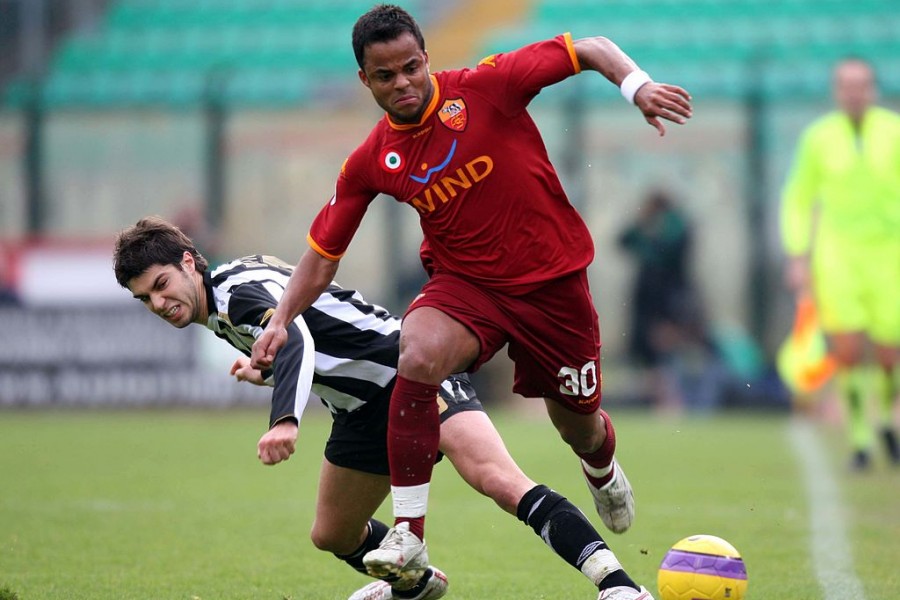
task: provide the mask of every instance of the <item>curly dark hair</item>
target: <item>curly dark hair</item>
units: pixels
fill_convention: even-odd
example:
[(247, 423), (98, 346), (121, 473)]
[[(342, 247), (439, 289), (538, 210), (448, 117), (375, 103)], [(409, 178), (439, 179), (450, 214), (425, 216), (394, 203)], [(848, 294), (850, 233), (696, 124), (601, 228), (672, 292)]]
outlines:
[(411, 33), (416, 39), (421, 50), (425, 51), (425, 42), (421, 31), (416, 21), (409, 13), (399, 6), (388, 4), (378, 4), (359, 18), (354, 25), (352, 33), (352, 44), (356, 60), (360, 68), (363, 69), (365, 48), (371, 44), (391, 41), (396, 39), (405, 32)]
[(176, 226), (157, 216), (141, 218), (136, 224), (121, 231), (116, 237), (113, 258), (115, 276), (120, 285), (125, 289), (130, 280), (141, 275), (154, 265), (181, 265), (185, 250), (194, 257), (196, 270), (202, 273), (208, 269), (208, 262), (196, 248), (192, 240)]

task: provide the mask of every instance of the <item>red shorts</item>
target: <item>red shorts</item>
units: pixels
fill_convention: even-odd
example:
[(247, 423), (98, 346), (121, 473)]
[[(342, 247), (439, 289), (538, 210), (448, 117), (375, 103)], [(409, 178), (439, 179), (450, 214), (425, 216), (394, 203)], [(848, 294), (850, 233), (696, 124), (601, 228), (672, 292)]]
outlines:
[(472, 284), (461, 277), (444, 273), (436, 273), (426, 284), (407, 312), (426, 306), (437, 309), (463, 324), (475, 334), (481, 344), (481, 353), (467, 371), (474, 372), (508, 342), (508, 354), (515, 364), (515, 378), (513, 391), (527, 397), (541, 397), (553, 399), (574, 412), (588, 414), (595, 412), (600, 406), (602, 380), (599, 363), (600, 341), (599, 321), (589, 289), (586, 271), (583, 270), (553, 281), (525, 294), (514, 296)]

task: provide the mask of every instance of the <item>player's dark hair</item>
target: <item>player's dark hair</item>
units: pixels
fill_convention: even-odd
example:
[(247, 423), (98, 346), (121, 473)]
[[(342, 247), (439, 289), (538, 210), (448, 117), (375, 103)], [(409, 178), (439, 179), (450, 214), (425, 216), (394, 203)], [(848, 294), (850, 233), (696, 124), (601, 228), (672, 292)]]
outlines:
[(396, 39), (404, 33), (411, 33), (416, 39), (421, 50), (425, 51), (425, 42), (421, 31), (416, 21), (409, 13), (399, 6), (387, 4), (379, 4), (360, 17), (355, 23), (352, 33), (352, 45), (356, 60), (360, 68), (363, 68), (365, 48), (370, 44), (388, 42)]
[(141, 275), (154, 265), (169, 265), (180, 266), (185, 251), (189, 252), (194, 258), (196, 270), (202, 273), (208, 269), (208, 262), (196, 248), (191, 239), (176, 226), (159, 217), (152, 216), (140, 219), (136, 224), (121, 231), (116, 238), (113, 258), (115, 275), (118, 283), (125, 289), (130, 280)]

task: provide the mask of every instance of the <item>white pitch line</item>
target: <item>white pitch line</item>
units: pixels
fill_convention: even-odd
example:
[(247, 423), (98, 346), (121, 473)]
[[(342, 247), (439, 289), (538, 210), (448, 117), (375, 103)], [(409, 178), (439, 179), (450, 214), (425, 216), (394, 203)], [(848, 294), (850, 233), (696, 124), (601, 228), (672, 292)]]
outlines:
[(863, 587), (854, 570), (852, 553), (845, 526), (846, 518), (839, 488), (825, 458), (826, 452), (810, 423), (795, 419), (789, 428), (789, 437), (802, 471), (808, 498), (810, 518), (810, 544), (814, 567), (818, 581), (824, 593), (823, 600), (866, 600)]

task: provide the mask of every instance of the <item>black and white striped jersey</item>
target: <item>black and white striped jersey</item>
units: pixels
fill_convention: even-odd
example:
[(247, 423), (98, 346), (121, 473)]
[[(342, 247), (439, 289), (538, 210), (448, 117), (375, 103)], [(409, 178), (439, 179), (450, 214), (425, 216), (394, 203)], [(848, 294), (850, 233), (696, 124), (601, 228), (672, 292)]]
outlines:
[[(358, 292), (332, 284), (288, 327), (288, 341), (277, 354), (272, 373), (266, 373), (267, 383), (274, 386), (270, 426), (283, 419), (293, 417), (299, 422), (311, 392), (318, 396), (338, 420), (343, 421), (370, 403), (375, 404), (389, 400), (391, 385), (396, 375), (399, 350), (400, 319), (381, 307), (367, 303)], [(254, 340), (263, 332), (267, 321), (282, 297), (293, 267), (275, 257), (256, 255), (235, 260), (203, 275), (210, 312), (206, 327), (249, 357)]]

